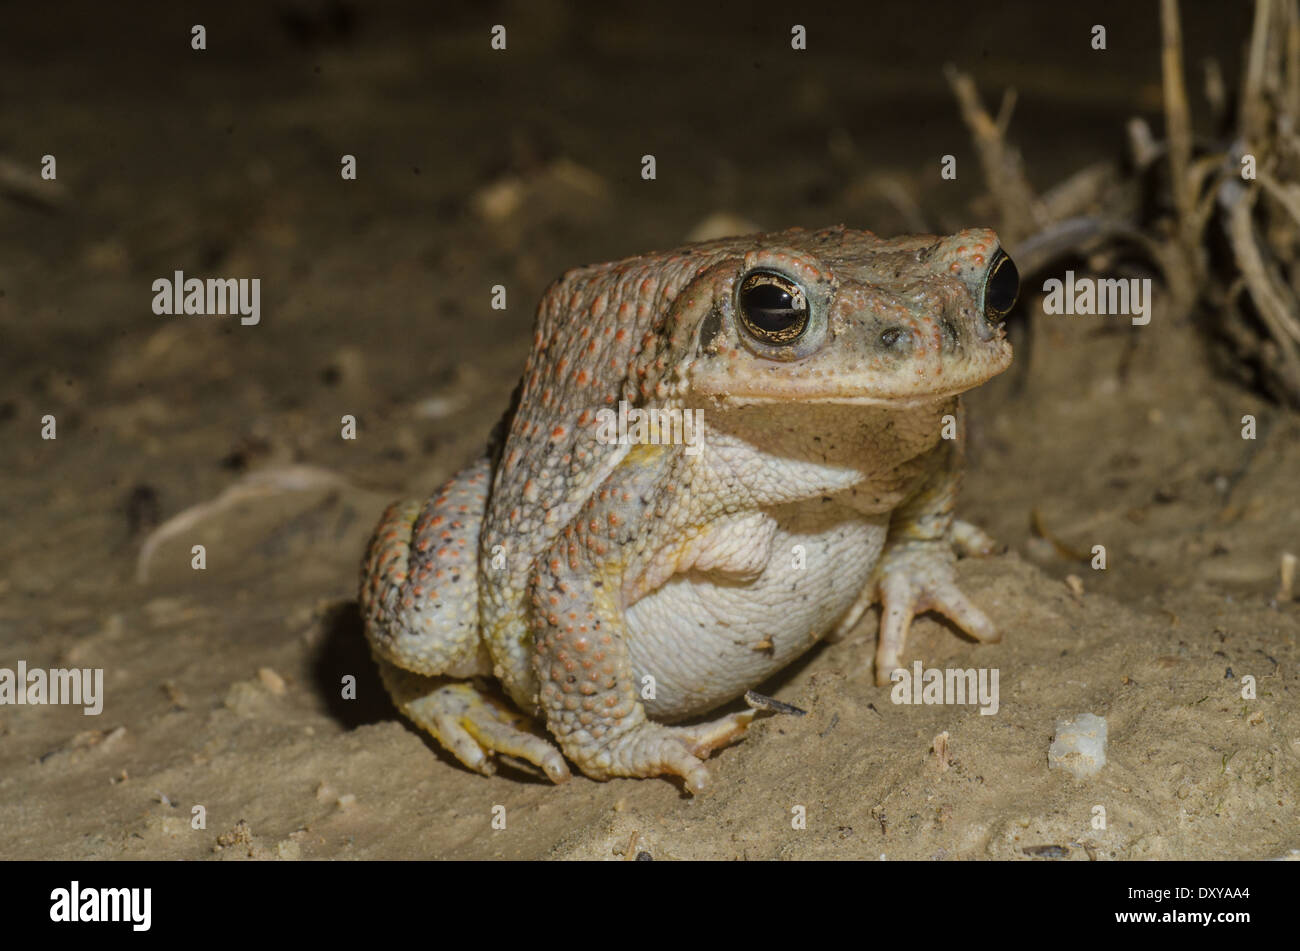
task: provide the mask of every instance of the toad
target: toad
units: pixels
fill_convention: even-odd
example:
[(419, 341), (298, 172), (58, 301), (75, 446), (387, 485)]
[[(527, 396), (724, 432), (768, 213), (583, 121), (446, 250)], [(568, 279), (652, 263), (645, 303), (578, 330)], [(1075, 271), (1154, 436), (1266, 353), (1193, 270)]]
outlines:
[[(911, 620), (919, 612), (938, 610), (980, 643), (998, 639), (993, 623), (954, 583), (957, 554), (987, 554), (995, 545), (983, 531), (953, 516), (964, 456), (961, 394), (1007, 369), (1013, 356), (1002, 325), (1018, 294), (1017, 270), (991, 230), (882, 239), (869, 232), (838, 227), (816, 231), (795, 230), (720, 240), (568, 271), (543, 296), (522, 381), (490, 447), (427, 499), (396, 503), (385, 512), (365, 554), (360, 600), (368, 642), (396, 706), (472, 770), (491, 774), (498, 754), (531, 761), (557, 783), (570, 777), (569, 762), (592, 778), (676, 774), (693, 794), (708, 786), (710, 752), (743, 736), (754, 710), (704, 718), (789, 664), (821, 639), (845, 633), (877, 601), (883, 606), (874, 672), (879, 685), (899, 666)], [(642, 422), (630, 429), (608, 421), (631, 408)], [(484, 681), (497, 680), (511, 704)]]

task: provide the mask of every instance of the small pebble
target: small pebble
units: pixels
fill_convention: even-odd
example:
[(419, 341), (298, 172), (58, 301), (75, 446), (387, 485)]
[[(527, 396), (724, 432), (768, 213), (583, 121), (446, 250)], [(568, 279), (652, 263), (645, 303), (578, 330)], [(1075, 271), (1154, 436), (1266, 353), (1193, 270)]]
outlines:
[(1078, 778), (1086, 778), (1097, 774), (1106, 764), (1107, 724), (1105, 719), (1090, 713), (1085, 713), (1072, 718), (1057, 720), (1054, 740), (1049, 749), (1049, 768), (1064, 768)]
[(266, 689), (272, 694), (276, 696), (283, 696), (286, 692), (286, 684), (282, 677), (270, 667), (262, 667), (257, 672), (259, 680)]

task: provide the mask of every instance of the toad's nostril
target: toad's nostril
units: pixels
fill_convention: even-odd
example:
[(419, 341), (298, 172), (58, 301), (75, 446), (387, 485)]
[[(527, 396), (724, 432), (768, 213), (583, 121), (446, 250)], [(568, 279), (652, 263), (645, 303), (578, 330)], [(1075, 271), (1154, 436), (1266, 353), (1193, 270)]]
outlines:
[(900, 345), (905, 337), (905, 332), (902, 328), (896, 327), (892, 327), (883, 331), (880, 335), (879, 340), (882, 346), (887, 349), (900, 349)]
[(956, 323), (948, 317), (945, 316), (940, 318), (939, 325), (943, 335), (944, 343), (950, 347), (955, 347), (960, 343), (959, 335)]

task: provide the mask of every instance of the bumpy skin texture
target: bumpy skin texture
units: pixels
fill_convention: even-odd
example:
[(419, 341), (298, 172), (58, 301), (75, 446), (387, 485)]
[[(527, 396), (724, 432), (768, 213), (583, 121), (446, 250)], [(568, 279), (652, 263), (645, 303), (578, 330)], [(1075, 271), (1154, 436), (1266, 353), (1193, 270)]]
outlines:
[[(985, 310), (986, 279), (1000, 245), (990, 230), (884, 239), (844, 228), (747, 236), (570, 271), (551, 287), (539, 307), (534, 343), (517, 397), (496, 448), (454, 477), (430, 502), (393, 505), (375, 532), (363, 566), (361, 602), (372, 649), (397, 705), (471, 768), (490, 773), (495, 752), (531, 760), (557, 782), (569, 776), (564, 756), (592, 778), (678, 774), (692, 792), (708, 785), (707, 753), (743, 735), (750, 712), (687, 726), (670, 725), (720, 707), (789, 663), (819, 639), (848, 630), (875, 599), (883, 608), (875, 676), (882, 685), (899, 664), (911, 618), (923, 610), (941, 610), (979, 641), (996, 640), (993, 626), (953, 583), (956, 553), (983, 554), (994, 547), (982, 531), (952, 518), (963, 454), (959, 394), (1007, 368), (1012, 356), (1000, 323)], [(701, 452), (682, 445), (610, 444), (597, 411), (618, 409), (621, 400), (631, 407), (702, 411)], [(755, 271), (778, 275), (804, 295), (808, 320), (797, 340), (775, 344), (753, 333), (739, 288)], [(499, 680), (517, 710), (466, 678), (490, 674)], [(541, 718), (564, 757), (535, 725)]]

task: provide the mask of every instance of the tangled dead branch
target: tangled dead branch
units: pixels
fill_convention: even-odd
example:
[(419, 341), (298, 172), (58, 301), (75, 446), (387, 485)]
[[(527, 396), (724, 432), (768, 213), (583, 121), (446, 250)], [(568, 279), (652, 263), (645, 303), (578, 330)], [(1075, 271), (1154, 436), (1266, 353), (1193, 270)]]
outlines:
[(1104, 267), (1135, 253), (1159, 272), (1165, 289), (1161, 318), (1174, 321), (1200, 316), (1232, 371), (1278, 400), (1300, 409), (1300, 8), (1300, 0), (1258, 0), (1238, 104), (1232, 109), (1217, 63), (1206, 64), (1205, 92), (1215, 133), (1210, 141), (1196, 140), (1184, 78), (1178, 0), (1161, 0), (1165, 141), (1157, 141), (1142, 118), (1130, 119), (1127, 162), (1088, 166), (1040, 197), (1029, 184), (1017, 150), (1005, 141), (1013, 95), (1007, 95), (997, 121), (984, 109), (971, 77), (949, 68), (948, 78), (975, 143), (984, 177), (1000, 215), (1000, 231), (1024, 275), (1030, 276), (1065, 256), (1085, 256)]

